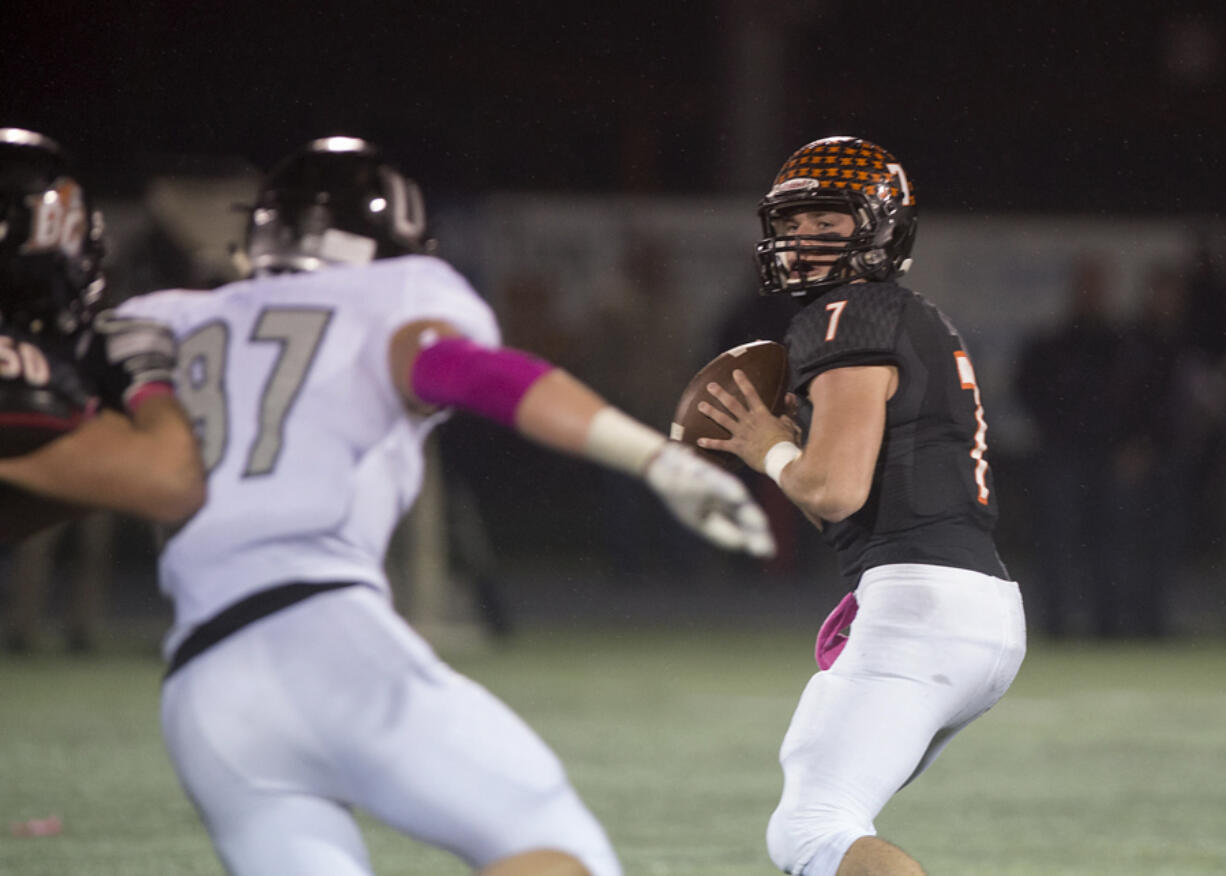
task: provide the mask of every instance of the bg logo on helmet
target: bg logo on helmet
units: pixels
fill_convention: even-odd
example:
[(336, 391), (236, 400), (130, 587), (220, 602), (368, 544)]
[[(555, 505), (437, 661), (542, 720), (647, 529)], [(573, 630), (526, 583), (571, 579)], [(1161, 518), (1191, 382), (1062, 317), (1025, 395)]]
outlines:
[(69, 256), (77, 256), (82, 248), (86, 226), (86, 216), (81, 189), (75, 181), (67, 177), (61, 177), (54, 182), (52, 188), (41, 194), (32, 196), (29, 200), (31, 212), (31, 226), (29, 238), (22, 248), (23, 253), (58, 250)]

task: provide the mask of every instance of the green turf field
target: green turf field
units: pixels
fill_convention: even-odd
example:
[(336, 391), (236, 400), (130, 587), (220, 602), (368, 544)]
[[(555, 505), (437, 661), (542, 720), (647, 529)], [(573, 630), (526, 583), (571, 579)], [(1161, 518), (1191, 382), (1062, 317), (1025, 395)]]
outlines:
[[(931, 874), (1226, 874), (1226, 643), (1204, 640), (1157, 646), (1034, 646), (1018, 680), (1002, 704), (960, 737), (923, 779), (901, 793), (878, 819), (879, 831), (919, 857)], [(647, 631), (569, 633), (527, 632), (499, 651), (451, 655), (453, 663), (500, 694), (550, 742), (568, 765), (573, 781), (607, 827), (631, 876), (768, 876), (775, 871), (766, 857), (762, 832), (781, 783), (775, 753), (796, 698), (810, 671), (810, 632), (706, 632), (691, 628), (678, 635)], [(179, 791), (157, 736), (156, 699), (161, 667), (149, 653), (115, 647), (89, 660), (53, 655), (0, 659), (0, 871), (10, 876), (163, 876), (221, 873), (192, 810)], [(459, 876), (467, 871), (449, 858), (372, 824), (367, 834), (380, 875)], [(18, 839), (9, 834), (10, 823), (55, 814), (64, 822), (60, 836)]]

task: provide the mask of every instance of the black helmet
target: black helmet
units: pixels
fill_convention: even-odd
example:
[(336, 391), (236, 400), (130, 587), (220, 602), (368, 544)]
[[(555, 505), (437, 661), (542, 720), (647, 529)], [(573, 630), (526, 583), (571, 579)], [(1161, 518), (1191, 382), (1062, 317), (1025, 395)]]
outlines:
[(266, 177), (249, 216), (245, 251), (253, 273), (314, 270), (331, 264), (362, 264), (372, 260), (428, 251), (424, 203), (418, 186), (383, 160), (377, 147), (361, 139), (340, 136), (317, 139), (281, 161)]
[(44, 135), (20, 128), (0, 128), (0, 319), (38, 332), (51, 329), (67, 336), (85, 324), (100, 303), (105, 285), (101, 267), (104, 253), (102, 215), (92, 209), (84, 189), (68, 172), (67, 162), (58, 144)]
[[(787, 159), (758, 208), (764, 234), (756, 248), (762, 294), (806, 295), (815, 291), (859, 279), (886, 280), (906, 272), (917, 227), (915, 191), (900, 163), (888, 151), (868, 141), (849, 137), (829, 137), (804, 145)], [(780, 234), (789, 213), (822, 210), (850, 213), (856, 229), (847, 236)], [(823, 277), (813, 277), (790, 270), (793, 257), (806, 255), (838, 257)]]

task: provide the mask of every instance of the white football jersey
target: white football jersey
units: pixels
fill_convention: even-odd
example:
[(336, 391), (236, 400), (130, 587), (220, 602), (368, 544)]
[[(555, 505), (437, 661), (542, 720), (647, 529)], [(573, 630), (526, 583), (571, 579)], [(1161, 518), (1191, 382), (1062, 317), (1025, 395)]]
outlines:
[(118, 309), (122, 315), (154, 318), (172, 327), (180, 346), (176, 393), (194, 422), (208, 474), (206, 506), (169, 540), (160, 558), (160, 586), (175, 604), (175, 625), (165, 645), (170, 654), (191, 628), (253, 592), (287, 582), (361, 581), (387, 589), (381, 564), (392, 529), (417, 496), (423, 476), (423, 443), (442, 414), (424, 417), (406, 412), (392, 381), (388, 348), (394, 331), (408, 322), (426, 319), (444, 320), (479, 343), (495, 346), (501, 340), (494, 315), (463, 278), (446, 263), (428, 256), (407, 256), (358, 266), (273, 276), (233, 283), (212, 292), (172, 290), (131, 298)]

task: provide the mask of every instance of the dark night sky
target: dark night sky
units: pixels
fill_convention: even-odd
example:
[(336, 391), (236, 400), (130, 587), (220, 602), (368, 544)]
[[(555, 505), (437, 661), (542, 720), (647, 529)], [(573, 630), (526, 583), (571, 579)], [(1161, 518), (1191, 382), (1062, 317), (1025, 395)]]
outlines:
[[(848, 132), (879, 141), (902, 158), (931, 206), (993, 209), (1213, 211), (1219, 203), (1226, 145), (1226, 9), (1220, 2), (971, 4), (967, 3), (854, 3), (849, 0), (666, 0), (601, 3), (391, 2), (178, 2), (4, 3), (0, 13), (0, 123), (31, 126), (59, 138), (93, 173), (144, 167), (150, 154), (240, 154), (263, 166), (310, 137), (344, 131), (374, 138), (430, 190), (526, 189), (706, 193), (765, 186), (788, 152), (815, 137)], [(775, 66), (767, 85), (739, 93), (734, 87), (737, 40), (762, 39)], [(767, 164), (735, 176), (738, 110), (770, 109), (750, 139)], [(774, 29), (750, 27), (769, 15)]]

